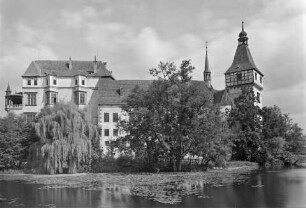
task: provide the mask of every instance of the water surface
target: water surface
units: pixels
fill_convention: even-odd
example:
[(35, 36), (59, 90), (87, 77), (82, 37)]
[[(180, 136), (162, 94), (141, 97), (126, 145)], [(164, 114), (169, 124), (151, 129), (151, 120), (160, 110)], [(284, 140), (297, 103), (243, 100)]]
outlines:
[(0, 207), (65, 207), (108, 207), (112, 208), (123, 207), (221, 207), (302, 207), (306, 207), (306, 169), (284, 169), (279, 171), (256, 171), (249, 175), (245, 181), (223, 184), (213, 185), (215, 186), (207, 185), (200, 180), (190, 184), (183, 183), (178, 185), (168, 184), (164, 189), (159, 186), (161, 195), (169, 195), (173, 198), (178, 200), (179, 204), (165, 204), (155, 201), (153, 196), (146, 196), (152, 200), (132, 195), (135, 190), (127, 187), (118, 186), (106, 187), (99, 187), (98, 189), (82, 188), (47, 188), (42, 185), (33, 184), (29, 184), (19, 181), (0, 181)]

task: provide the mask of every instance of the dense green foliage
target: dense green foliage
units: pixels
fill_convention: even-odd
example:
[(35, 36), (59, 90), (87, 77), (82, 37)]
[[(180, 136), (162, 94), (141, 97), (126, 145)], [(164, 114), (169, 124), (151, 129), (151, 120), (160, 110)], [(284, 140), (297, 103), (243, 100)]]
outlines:
[(228, 143), (223, 135), (222, 121), (219, 109), (212, 106), (212, 94), (209, 89), (199, 82), (195, 82), (191, 81), (191, 73), (194, 68), (189, 61), (183, 61), (179, 69), (172, 63), (160, 63), (158, 67), (150, 70), (150, 74), (157, 78), (147, 91), (136, 87), (127, 99), (127, 103), (123, 108), (129, 115), (129, 119), (121, 122), (119, 127), (129, 134), (121, 138), (118, 143), (122, 151), (133, 151), (136, 158), (144, 159), (149, 169), (171, 169), (174, 171), (182, 171), (182, 160), (187, 156), (195, 156), (203, 158), (202, 164), (207, 165), (209, 161), (218, 159), (226, 156), (227, 147)]
[(0, 167), (3, 169), (13, 169), (20, 168), (22, 164), (26, 162), (27, 157), (29, 153), (29, 146), (37, 140), (37, 138), (34, 133), (34, 130), (30, 124), (25, 121), (23, 117), (15, 115), (11, 113), (5, 117), (0, 119)]
[(36, 133), (39, 138), (39, 141), (32, 145), (32, 149), (31, 160), (38, 169), (45, 173), (53, 174), (58, 173), (74, 173), (81, 167), (80, 164), (85, 165), (91, 163), (92, 147), (92, 141), (97, 141), (99, 138), (98, 130), (86, 117), (86, 112), (77, 109), (76, 106), (67, 104), (56, 104), (54, 107), (42, 109), (34, 124)]
[(305, 136), (303, 135), (302, 130), (296, 123), (293, 123), (287, 114), (282, 114), (281, 110), (276, 106), (270, 107), (264, 107), (261, 109), (254, 104), (255, 99), (254, 92), (247, 89), (243, 91), (242, 95), (235, 99), (235, 105), (230, 113), (229, 119), (229, 123), (234, 132), (234, 144), (232, 158), (239, 160), (255, 161), (263, 165), (284, 164), (294, 164), (297, 160), (294, 155), (299, 153), (306, 144)]

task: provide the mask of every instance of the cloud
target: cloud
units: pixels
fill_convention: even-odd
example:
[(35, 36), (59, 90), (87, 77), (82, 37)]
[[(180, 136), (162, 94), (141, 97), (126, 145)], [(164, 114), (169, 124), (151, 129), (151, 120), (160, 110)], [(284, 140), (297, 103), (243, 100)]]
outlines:
[[(1, 101), (4, 97), (4, 91), (6, 90), (7, 84), (9, 81), (12, 90), (21, 91), (21, 76), (32, 60), (45, 58), (50, 59), (58, 59), (58, 57), (52, 49), (47, 45), (54, 40), (52, 34), (49, 30), (40, 30), (30, 27), (21, 21), (19, 22), (8, 32), (3, 31), (0, 36), (5, 37), (5, 41), (2, 41), (1, 47), (0, 66), (0, 91)], [(0, 102), (0, 115), (4, 115), (4, 102)]]

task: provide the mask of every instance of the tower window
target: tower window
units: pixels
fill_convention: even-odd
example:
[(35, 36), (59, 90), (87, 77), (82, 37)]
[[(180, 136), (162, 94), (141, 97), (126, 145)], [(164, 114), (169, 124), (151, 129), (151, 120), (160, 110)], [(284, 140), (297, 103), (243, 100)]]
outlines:
[(239, 73), (237, 75), (237, 81), (241, 81), (242, 79), (242, 75), (243, 74)]
[(109, 113), (104, 113), (104, 122), (109, 122)]
[(82, 80), (82, 85), (85, 85), (85, 80)]
[(260, 76), (260, 82), (262, 85), (262, 76)]
[(255, 80), (257, 80), (257, 73), (255, 71)]
[(31, 80), (27, 80), (27, 85), (31, 85)]
[(53, 81), (54, 86), (55, 85), (57, 84), (57, 80), (55, 78)]
[(46, 84), (48, 87), (49, 84), (48, 79), (46, 79)]
[(78, 80), (75, 80), (75, 85), (77, 85), (78, 84)]
[(34, 85), (37, 85), (37, 79), (34, 79)]

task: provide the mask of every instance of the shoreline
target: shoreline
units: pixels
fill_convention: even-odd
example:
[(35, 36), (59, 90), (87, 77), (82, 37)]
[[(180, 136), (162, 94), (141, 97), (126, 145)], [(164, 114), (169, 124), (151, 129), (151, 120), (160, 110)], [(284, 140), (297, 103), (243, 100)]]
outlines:
[(212, 186), (219, 187), (233, 182), (242, 183), (249, 179), (250, 174), (253, 171), (259, 170), (259, 166), (255, 163), (250, 163), (248, 164), (241, 164), (237, 168), (237, 164), (224, 169), (215, 169), (204, 172), (183, 172), (151, 173), (85, 173), (53, 175), (18, 174), (0, 174), (0, 181), (10, 181), (33, 184), (39, 184), (43, 185), (39, 189), (77, 188), (81, 188), (88, 191), (99, 191), (104, 190), (108, 191), (113, 190), (119, 190), (124, 191), (125, 194), (137, 196), (142, 198), (159, 202), (165, 204), (174, 204), (181, 203), (184, 196), (194, 195), (205, 198), (210, 197), (205, 195), (201, 194), (201, 190), (206, 186)]
[(149, 173), (87, 173), (65, 174), (56, 174), (52, 175), (42, 174), (32, 174), (18, 173), (14, 174), (8, 173), (0, 173), (0, 181), (23, 181), (29, 183), (39, 184), (46, 185), (57, 185), (61, 184), (67, 185), (78, 186), (82, 187), (94, 182), (95, 183), (99, 182), (104, 184), (125, 185), (137, 184), (138, 185), (150, 185), (154, 181), (161, 183), (174, 182), (180, 180), (186, 180), (188, 181), (196, 178), (201, 179), (208, 184), (213, 184), (215, 179), (218, 179), (218, 181), (226, 181), (230, 178), (229, 176), (248, 172), (259, 169), (259, 166), (255, 163), (249, 163), (251, 164), (235, 167), (230, 167), (222, 169), (214, 169), (203, 172), (171, 172)]

